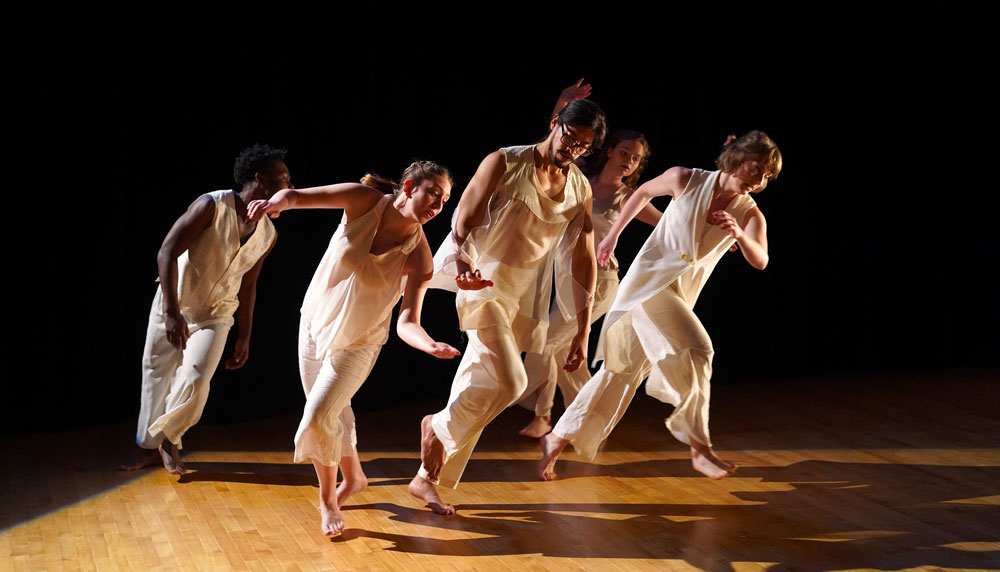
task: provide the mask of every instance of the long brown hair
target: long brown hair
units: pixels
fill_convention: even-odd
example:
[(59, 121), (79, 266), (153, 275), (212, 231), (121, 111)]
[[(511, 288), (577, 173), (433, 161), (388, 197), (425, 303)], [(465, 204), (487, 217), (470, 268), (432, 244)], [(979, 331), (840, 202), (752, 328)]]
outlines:
[(633, 190), (637, 188), (639, 179), (648, 162), (651, 152), (651, 148), (643, 133), (628, 129), (619, 129), (612, 133), (604, 147), (598, 152), (587, 158), (583, 171), (589, 177), (598, 175), (607, 163), (608, 157), (607, 152), (613, 149), (623, 141), (636, 141), (642, 144), (644, 152), (638, 166), (632, 174), (623, 179), (623, 184)]

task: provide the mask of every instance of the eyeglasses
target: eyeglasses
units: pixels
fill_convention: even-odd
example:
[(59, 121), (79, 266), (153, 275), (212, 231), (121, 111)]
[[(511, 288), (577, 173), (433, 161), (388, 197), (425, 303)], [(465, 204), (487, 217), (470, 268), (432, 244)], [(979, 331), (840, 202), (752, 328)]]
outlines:
[(560, 139), (562, 145), (566, 147), (579, 156), (589, 156), (593, 151), (590, 142), (581, 142), (568, 133), (565, 124), (559, 123), (562, 133)]

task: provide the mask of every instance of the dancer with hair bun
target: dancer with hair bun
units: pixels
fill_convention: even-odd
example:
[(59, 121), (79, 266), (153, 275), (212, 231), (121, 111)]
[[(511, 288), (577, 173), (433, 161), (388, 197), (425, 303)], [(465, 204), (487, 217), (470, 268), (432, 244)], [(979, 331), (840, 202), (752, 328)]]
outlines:
[(583, 388), (552, 431), (541, 439), (543, 455), (539, 469), (542, 480), (556, 479), (554, 465), (564, 447), (571, 442), (579, 454), (591, 460), (621, 418), (640, 384), (648, 375), (647, 394), (676, 407), (665, 423), (671, 434), (691, 448), (693, 468), (716, 480), (731, 475), (738, 467), (719, 458), (713, 450), (708, 428), (711, 366), (714, 351), (709, 336), (692, 310), (701, 288), (724, 253), (736, 243), (749, 265), (762, 270), (769, 261), (765, 218), (749, 194), (761, 191), (782, 169), (782, 156), (776, 144), (762, 131), (752, 131), (741, 137), (729, 136), (717, 161), (718, 171), (674, 167), (644, 184), (627, 200), (619, 217), (597, 249), (598, 262), (606, 263), (612, 255), (621, 231), (653, 197), (667, 195), (673, 197), (661, 220), (630, 267), (605, 320), (596, 357), (605, 363)]
[[(250, 203), (250, 217), (256, 219), (266, 214), (274, 218), (285, 210), (307, 208), (342, 208), (345, 214), (308, 288), (301, 310), (299, 341), (299, 366), (307, 401), (295, 439), (295, 462), (312, 461), (320, 484), (321, 531), (328, 536), (340, 534), (346, 526), (340, 509), (348, 497), (364, 489), (367, 484), (356, 450), (357, 439), (350, 399), (369, 375), (382, 346), (387, 341), (393, 306), (403, 296), (396, 331), (404, 343), (439, 358), (450, 359), (461, 353), (450, 345), (433, 340), (420, 325), (420, 315), (425, 292), (433, 271), (432, 254), (421, 226), (436, 216), (450, 196), (452, 181), (447, 168), (428, 161), (416, 161), (404, 171), (401, 185), (369, 174), (358, 184), (347, 183), (297, 190), (288, 189), (277, 192), (271, 199)], [(336, 485), (338, 465), (344, 477), (339, 489)]]

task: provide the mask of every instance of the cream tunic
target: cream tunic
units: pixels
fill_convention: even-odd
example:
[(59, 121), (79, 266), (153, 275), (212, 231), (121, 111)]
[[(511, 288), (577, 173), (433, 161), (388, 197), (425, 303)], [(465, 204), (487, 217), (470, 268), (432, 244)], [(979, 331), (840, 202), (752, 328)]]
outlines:
[[(605, 368), (612, 372), (625, 370), (630, 363), (628, 348), (622, 341), (628, 338), (615, 329), (629, 327), (619, 320), (636, 306), (651, 298), (670, 286), (692, 308), (702, 288), (718, 262), (736, 240), (718, 226), (707, 224), (706, 219), (720, 171), (707, 171), (694, 169), (684, 192), (671, 201), (653, 232), (647, 240), (622, 281), (615, 299), (603, 325), (595, 361), (605, 359)], [(724, 209), (734, 217), (740, 226), (746, 226), (749, 211), (757, 205), (750, 196), (741, 193)], [(647, 383), (647, 393), (664, 401), (675, 401), (676, 397), (666, 381), (654, 368)], [(664, 347), (663, 355), (677, 353), (674, 348)], [(648, 360), (655, 362), (658, 356), (648, 355)]]
[[(507, 167), (490, 199), (484, 220), (471, 231), (460, 248), (452, 232), (435, 255), (435, 277), (430, 286), (458, 292), (456, 302), (461, 329), (468, 331), (501, 324), (512, 327), (520, 351), (541, 351), (545, 338), (545, 323), (548, 319), (553, 267), (557, 254), (563, 260), (570, 257), (584, 222), (583, 218), (590, 195), (589, 183), (575, 165), (570, 165), (562, 200), (556, 202), (540, 192), (534, 165), (533, 145), (504, 148)], [(557, 288), (557, 302), (564, 314), (575, 315), (589, 300), (585, 288), (573, 282), (571, 276)], [(483, 277), (493, 281), (494, 286), (476, 291), (458, 290), (453, 279), (458, 273), (454, 262), (460, 259), (481, 271)]]
[(331, 240), (307, 290), (301, 310), (303, 323), (314, 340), (320, 358), (329, 350), (355, 349), (367, 346), (381, 346), (387, 341), (392, 309), (402, 294), (406, 280), (403, 269), (407, 258), (423, 237), (422, 227), (418, 227), (403, 243), (382, 254), (371, 254), (370, 249), (382, 216), (386, 209), (391, 207), (393, 195), (386, 195), (371, 210), (350, 222), (346, 222), (346, 216)]
[(230, 319), (239, 305), (238, 295), (243, 276), (264, 255), (274, 242), (276, 233), (270, 220), (266, 217), (258, 221), (256, 229), (245, 244), (240, 245), (239, 226), (239, 217), (235, 209), (235, 193), (229, 189), (206, 194), (216, 202), (212, 225), (199, 235), (187, 250), (178, 259), (178, 297), (180, 309), (189, 322), (202, 324)]
[[(556, 384), (562, 392), (564, 403), (568, 406), (591, 376), (589, 369), (583, 366), (572, 372), (566, 372), (562, 367), (570, 350), (571, 341), (577, 330), (576, 316), (554, 311), (550, 314), (544, 349), (541, 353), (527, 352), (524, 362), (528, 377), (528, 386), (524, 398), (518, 403), (529, 409), (534, 409), (536, 416), (550, 416), (554, 401)], [(592, 217), (595, 244), (602, 241), (620, 215), (622, 205), (630, 190), (628, 186), (622, 185), (612, 195), (602, 198), (594, 195)], [(592, 324), (603, 316), (610, 306), (618, 286), (618, 260), (612, 256), (607, 267), (598, 269), (597, 279), (591, 317)], [(571, 260), (560, 257), (557, 261), (556, 270), (557, 282), (565, 292), (568, 284), (572, 284), (571, 269)], [(571, 254), (571, 249), (562, 249), (561, 253)]]

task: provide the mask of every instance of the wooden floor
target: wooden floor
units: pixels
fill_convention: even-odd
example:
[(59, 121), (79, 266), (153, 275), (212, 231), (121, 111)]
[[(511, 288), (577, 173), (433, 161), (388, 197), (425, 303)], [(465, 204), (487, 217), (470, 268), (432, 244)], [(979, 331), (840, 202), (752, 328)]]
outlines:
[(128, 452), (130, 426), (120, 424), (54, 435), (4, 437), (0, 512), (0, 570), (692, 570), (945, 570), (1000, 569), (1000, 383), (997, 372), (978, 371), (846, 379), (834, 378), (730, 385), (717, 388), (713, 396), (713, 433), (717, 448), (742, 466), (732, 478), (717, 482), (696, 476), (682, 447), (667, 436), (661, 421), (670, 408), (640, 396), (593, 465), (568, 452), (560, 463), (561, 481), (536, 482), (537, 442), (518, 437), (514, 431), (530, 417), (526, 410), (509, 409), (488, 428), (457, 492), (444, 490), (460, 512), (448, 519), (431, 514), (406, 493), (406, 485), (418, 466), (417, 423), (422, 414), (443, 404), (427, 403), (358, 415), (361, 456), (371, 485), (347, 505), (348, 531), (333, 541), (318, 534), (317, 483), (310, 465), (291, 465), (291, 440), (297, 421), (294, 415), (233, 426), (197, 426), (185, 439), (190, 473), (178, 480), (159, 469), (124, 475), (112, 469)]

